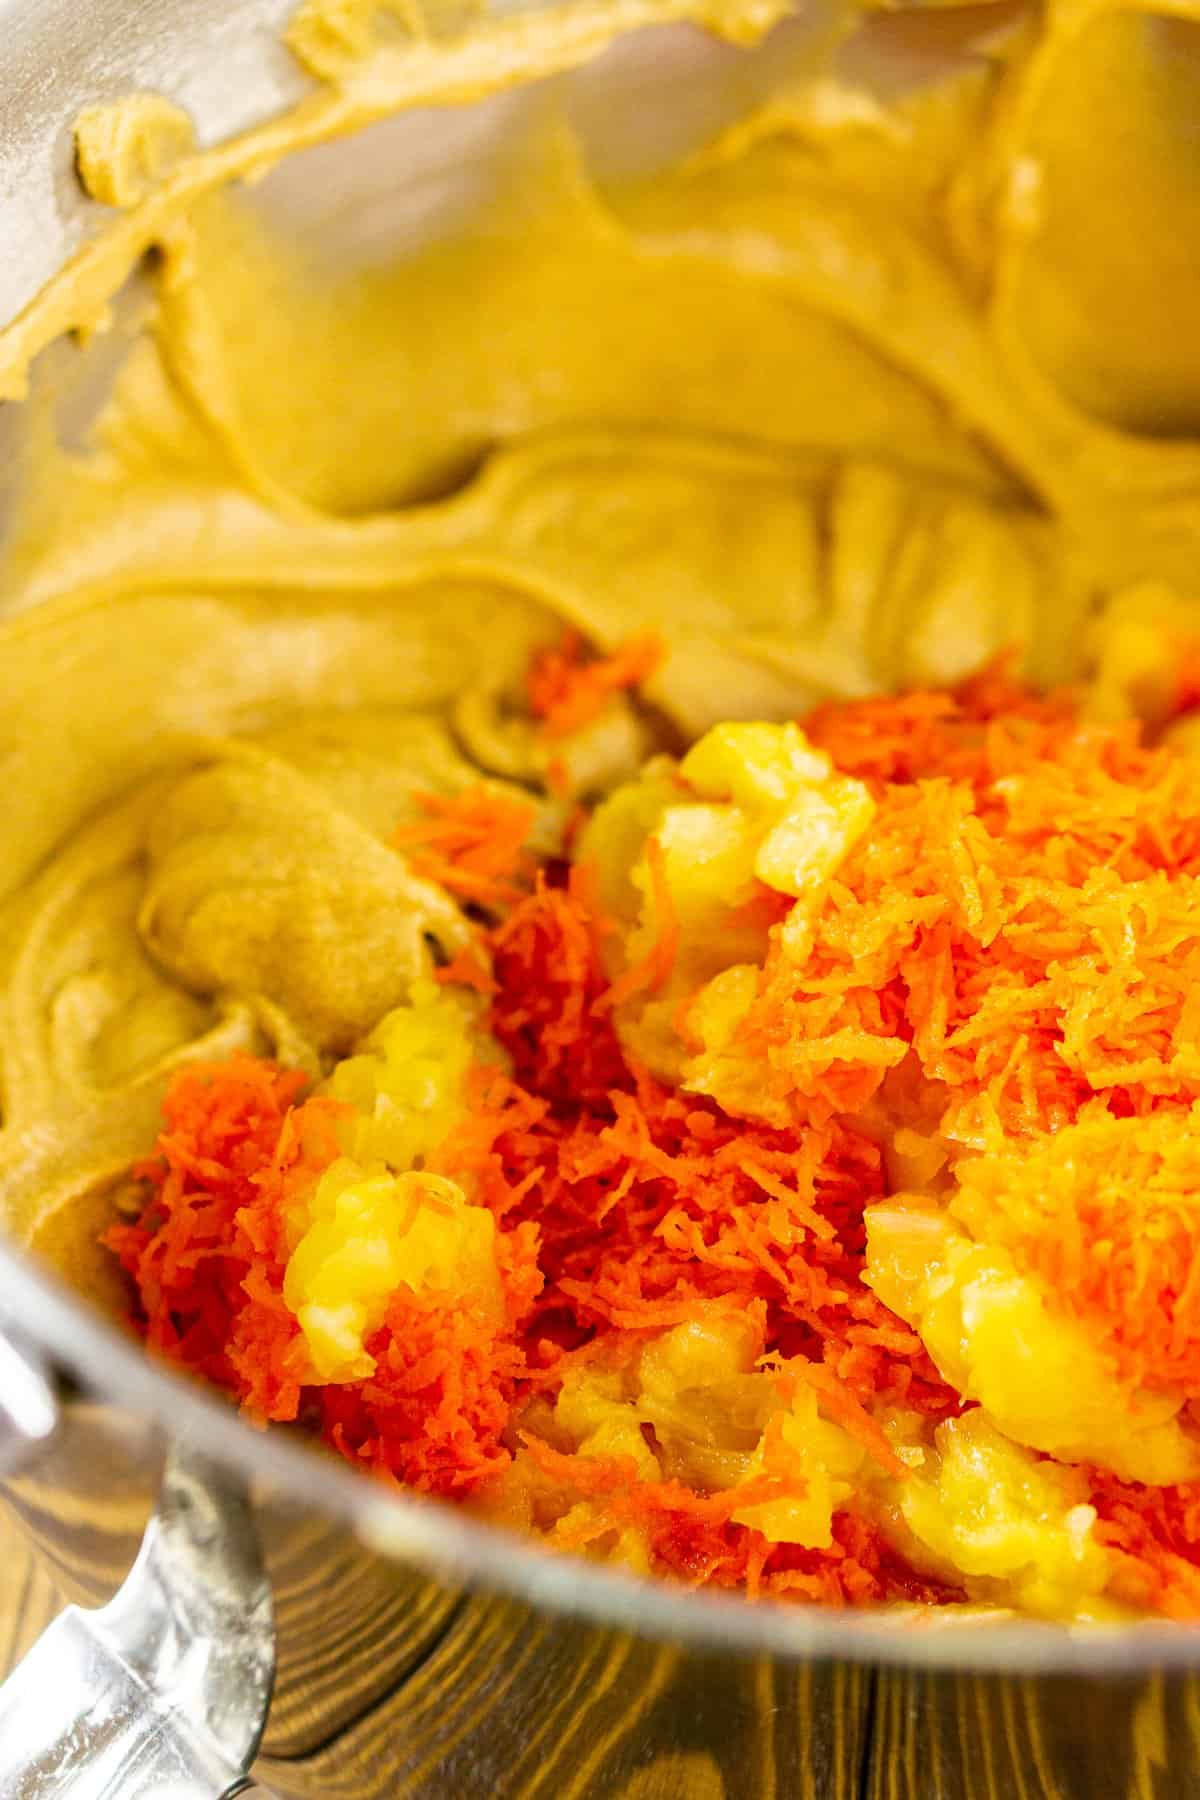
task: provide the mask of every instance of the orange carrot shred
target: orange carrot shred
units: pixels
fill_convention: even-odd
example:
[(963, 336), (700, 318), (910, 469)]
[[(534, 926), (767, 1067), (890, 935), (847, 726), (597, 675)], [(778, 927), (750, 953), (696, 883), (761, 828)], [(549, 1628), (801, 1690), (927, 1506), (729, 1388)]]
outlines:
[(609, 656), (588, 661), (582, 635), (569, 629), (556, 644), (537, 653), (526, 676), (530, 711), (541, 720), (545, 736), (552, 738), (569, 735), (597, 718), (610, 698), (621, 690), (640, 685), (654, 674), (665, 656), (665, 644), (658, 634), (646, 633), (630, 637)]
[(392, 837), (395, 847), (407, 850), (413, 871), (435, 881), (451, 892), (487, 907), (500, 908), (515, 904), (523, 896), (532, 867), (523, 849), (537, 813), (534, 803), (508, 796), (482, 783), (452, 796), (419, 792), (413, 797), (425, 816), (399, 828)]
[(484, 956), (477, 945), (467, 944), (448, 962), (434, 971), (434, 978), (438, 983), (466, 986), (483, 995), (490, 995), (497, 992), (497, 984)]

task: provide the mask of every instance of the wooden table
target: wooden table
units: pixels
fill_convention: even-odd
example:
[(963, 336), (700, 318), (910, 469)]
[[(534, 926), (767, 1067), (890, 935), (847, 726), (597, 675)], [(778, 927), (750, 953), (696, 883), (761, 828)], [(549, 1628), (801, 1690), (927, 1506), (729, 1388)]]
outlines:
[[(800, 1716), (779, 1706), (768, 1665), (746, 1668), (743, 1706), (759, 1717), (756, 1754), (748, 1760), (744, 1734), (728, 1760), (685, 1749), (670, 1757), (639, 1755), (639, 1713), (594, 1720), (607, 1745), (604, 1800), (823, 1800), (1132, 1800), (1200, 1800), (1200, 1682), (1167, 1682), (1155, 1677), (1128, 1684), (1034, 1683), (817, 1668), (800, 1688)], [(0, 1672), (17, 1660), (57, 1610), (55, 1590), (7, 1519), (0, 1516)], [(504, 1800), (534, 1794), (560, 1800), (596, 1792), (594, 1782), (581, 1785), (575, 1756), (556, 1772), (549, 1766), (503, 1787)], [(508, 1718), (505, 1725), (551, 1746), (567, 1729), (556, 1713), (580, 1702), (551, 1679), (538, 1727)], [(498, 1800), (496, 1790), (465, 1792), (450, 1768), (435, 1769), (397, 1800)], [(677, 1660), (671, 1650), (646, 1646), (645, 1705), (669, 1705)], [(587, 1702), (596, 1715), (604, 1712), (603, 1682), (596, 1684)], [(330, 1794), (341, 1785), (333, 1762), (328, 1769)], [(320, 1769), (314, 1766), (314, 1793), (325, 1792)], [(613, 1734), (626, 1753), (612, 1756)]]

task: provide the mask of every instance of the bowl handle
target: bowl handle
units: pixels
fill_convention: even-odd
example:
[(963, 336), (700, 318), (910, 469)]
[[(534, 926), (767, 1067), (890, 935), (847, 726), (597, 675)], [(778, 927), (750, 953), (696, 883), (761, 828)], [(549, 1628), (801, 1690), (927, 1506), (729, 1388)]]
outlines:
[[(225, 1800), (249, 1791), (248, 1774), (265, 1722), (274, 1673), (274, 1635), (271, 1596), (248, 1497), (225, 1469), (175, 1443), (168, 1449), (159, 1499), (136, 1561), (115, 1598), (97, 1610), (68, 1607), (48, 1628), (0, 1689), (0, 1793), (8, 1800)], [(56, 1402), (50, 1378), (28, 1346), (0, 1335), (0, 1467), (11, 1468), (52, 1430)]]

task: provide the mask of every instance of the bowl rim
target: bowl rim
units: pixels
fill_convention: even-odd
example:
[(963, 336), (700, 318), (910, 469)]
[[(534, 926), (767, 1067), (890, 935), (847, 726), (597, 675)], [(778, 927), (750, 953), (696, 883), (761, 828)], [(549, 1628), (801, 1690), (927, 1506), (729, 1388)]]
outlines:
[(134, 1339), (69, 1290), (60, 1278), (8, 1246), (0, 1245), (0, 1322), (15, 1325), (58, 1372), (69, 1374), (91, 1400), (115, 1404), (241, 1477), (285, 1498), (302, 1495), (304, 1504), (343, 1524), (367, 1547), (444, 1584), (493, 1591), (557, 1615), (704, 1650), (776, 1657), (785, 1661), (823, 1660), (987, 1674), (1133, 1675), (1200, 1668), (1200, 1624), (1157, 1620), (1077, 1626), (1000, 1615), (996, 1620), (926, 1612), (852, 1611), (816, 1604), (749, 1601), (739, 1596), (683, 1589), (547, 1549), (503, 1526), (474, 1518), (449, 1502), (393, 1490), (339, 1463), (332, 1455), (276, 1431), (256, 1429), (223, 1401), (147, 1355)]

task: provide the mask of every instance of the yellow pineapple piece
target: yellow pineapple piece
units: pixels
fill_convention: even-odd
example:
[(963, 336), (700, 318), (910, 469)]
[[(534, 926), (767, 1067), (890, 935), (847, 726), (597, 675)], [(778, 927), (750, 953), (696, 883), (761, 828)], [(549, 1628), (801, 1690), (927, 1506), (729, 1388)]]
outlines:
[(938, 1426), (919, 1464), (904, 1481), (893, 1484), (882, 1509), (894, 1539), (915, 1565), (948, 1580), (962, 1582), (971, 1598), (1060, 1619), (1095, 1613), (1110, 1572), (1108, 1553), (1094, 1538), (1095, 1510), (1082, 1499), (1082, 1483), (1073, 1471), (1039, 1459), (1003, 1435), (980, 1407)]
[(369, 1169), (343, 1158), (323, 1172), (309, 1204), (309, 1223), (287, 1262), (283, 1297), (301, 1327), (318, 1381), (347, 1382), (368, 1376), (375, 1366), (363, 1343), (383, 1318), (390, 1296), (403, 1285), (414, 1292), (437, 1291), (475, 1299), (501, 1318), (503, 1297), (495, 1253), (495, 1224), (490, 1211), (470, 1204), (457, 1184), (442, 1177), (412, 1171), (396, 1176), (381, 1166)]
[[(738, 1016), (733, 1006), (749, 994), (749, 976), (724, 980), (732, 966), (760, 967), (767, 950), (767, 927), (749, 904), (769, 889), (798, 901), (796, 913), (810, 918), (839, 864), (870, 824), (875, 806), (864, 783), (838, 775), (828, 757), (810, 745), (797, 725), (749, 722), (714, 726), (678, 763), (657, 757), (637, 780), (617, 790), (598, 808), (580, 840), (578, 859), (595, 864), (603, 906), (623, 928), (612, 953), (613, 976), (643, 963), (669, 927), (677, 933), (673, 966), (656, 990), (633, 993), (617, 1011), (624, 1046), (634, 1059), (662, 1076), (708, 1092), (712, 1061), (732, 1040)], [(703, 1053), (692, 1063), (679, 1034), (681, 1005), (698, 1017)]]
[(867, 1210), (867, 1282), (889, 1307), (916, 1328), (943, 1377), (967, 1398), (978, 1401), (1008, 1438), (1068, 1461), (1093, 1462), (1127, 1479), (1163, 1485), (1200, 1476), (1200, 1443), (1185, 1432), (1178, 1418), (1184, 1397), (1131, 1389), (1118, 1378), (1081, 1323), (1055, 1311), (1051, 1298), (1034, 1278), (1021, 1273), (1008, 1250), (975, 1242), (951, 1217), (917, 1196), (898, 1196)]
[(346, 1151), (361, 1163), (383, 1162), (398, 1173), (420, 1165), (447, 1137), (464, 1115), (467, 1074), (480, 1055), (497, 1054), (480, 1028), (477, 1004), (471, 996), (425, 979), (415, 984), (409, 1002), (388, 1012), (353, 1055), (336, 1064), (325, 1091), (354, 1108), (355, 1118), (342, 1130)]

